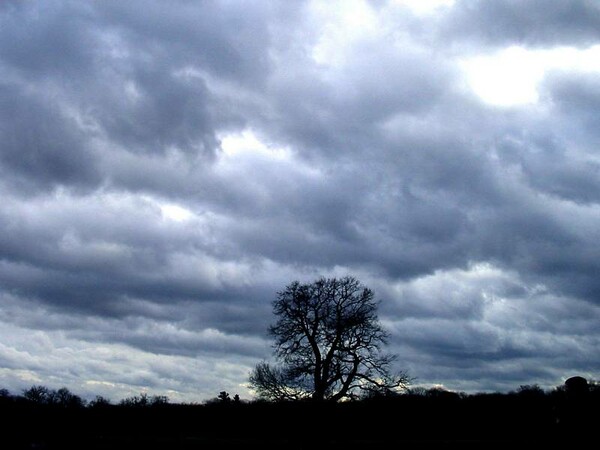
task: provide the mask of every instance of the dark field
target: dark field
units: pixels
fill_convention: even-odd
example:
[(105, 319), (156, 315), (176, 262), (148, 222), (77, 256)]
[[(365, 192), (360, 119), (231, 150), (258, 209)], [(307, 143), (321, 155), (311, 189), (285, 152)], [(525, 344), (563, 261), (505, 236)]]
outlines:
[(219, 449), (240, 448), (287, 449), (323, 448), (336, 449), (381, 448), (478, 448), (488, 442), (523, 443), (550, 443), (597, 442), (600, 398), (596, 390), (573, 396), (562, 390), (547, 393), (534, 390), (505, 394), (462, 395), (435, 390), (422, 393), (336, 404), (219, 402), (203, 405), (163, 404), (150, 406), (114, 405), (78, 406), (39, 404), (17, 397), (3, 397), (0, 408), (3, 419), (1, 448), (37, 449)]

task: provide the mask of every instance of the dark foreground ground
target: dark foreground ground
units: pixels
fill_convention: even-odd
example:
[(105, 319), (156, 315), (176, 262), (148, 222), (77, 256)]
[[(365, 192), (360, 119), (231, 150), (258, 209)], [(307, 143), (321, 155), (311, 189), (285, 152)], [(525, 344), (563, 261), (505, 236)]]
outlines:
[(339, 404), (288, 403), (284, 404), (223, 402), (205, 405), (164, 404), (144, 407), (104, 405), (83, 407), (38, 404), (15, 398), (0, 401), (1, 433), (0, 449), (229, 449), (233, 448), (296, 449), (326, 448), (330, 449), (397, 448), (481, 448), (483, 443), (510, 443), (575, 444), (579, 442), (596, 447), (600, 430), (600, 402), (597, 394), (571, 397), (562, 392), (550, 394), (527, 393), (475, 395), (469, 396), (438, 392), (425, 395), (406, 395)]

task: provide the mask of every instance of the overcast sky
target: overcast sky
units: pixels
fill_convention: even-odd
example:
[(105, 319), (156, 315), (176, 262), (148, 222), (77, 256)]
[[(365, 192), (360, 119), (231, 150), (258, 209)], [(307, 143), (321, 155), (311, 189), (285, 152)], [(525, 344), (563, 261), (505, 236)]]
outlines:
[(373, 290), (380, 303), (380, 319), (391, 334), (389, 350), (398, 355), (396, 368), (408, 371), (417, 384), (466, 391), (510, 390), (531, 382), (552, 388), (574, 374), (598, 379), (600, 334), (600, 2), (594, 0), (186, 1), (6, 1), (0, 3), (0, 386), (16, 393), (34, 384), (67, 388), (90, 399), (97, 394), (116, 400), (143, 392), (170, 396), (172, 401), (203, 401), (223, 390), (251, 399), (246, 383), (251, 367), (272, 355), (267, 330), (276, 293), (293, 280), (312, 281), (321, 276), (354, 275)]

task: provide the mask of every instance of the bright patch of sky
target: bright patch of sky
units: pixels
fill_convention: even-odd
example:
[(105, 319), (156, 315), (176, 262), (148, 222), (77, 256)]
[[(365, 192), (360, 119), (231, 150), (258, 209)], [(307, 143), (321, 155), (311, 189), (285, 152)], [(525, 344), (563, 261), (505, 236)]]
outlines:
[(252, 130), (247, 129), (239, 133), (225, 134), (220, 138), (221, 144), (221, 149), (225, 158), (234, 158), (244, 156), (259, 156), (265, 158), (279, 160), (285, 160), (291, 158), (291, 152), (285, 148), (281, 148), (267, 144), (260, 140)]
[(517, 46), (512, 46), (491, 55), (481, 55), (463, 60), (461, 65), (471, 89), (479, 96), (482, 101), (495, 106), (506, 107), (530, 104), (538, 102), (539, 98), (538, 86), (548, 72), (554, 70), (592, 72), (600, 72), (600, 44), (586, 49), (579, 49), (571, 47), (559, 47), (551, 49), (532, 50)]
[(415, 14), (420, 15), (424, 15), (433, 13), (442, 7), (449, 7), (454, 6), (455, 0), (394, 0), (393, 4), (394, 3), (403, 6), (405, 6), (412, 10)]
[(160, 205), (161, 211), (164, 218), (172, 220), (178, 222), (183, 222), (188, 220), (193, 217), (193, 213), (189, 210), (181, 206), (174, 204), (165, 203)]
[(345, 62), (352, 47), (358, 42), (377, 32), (379, 25), (376, 14), (367, 2), (361, 0), (343, 1), (339, 0), (328, 2), (313, 2), (311, 8), (313, 19), (320, 24), (320, 34), (316, 44), (312, 50), (312, 57), (317, 64), (328, 66), (340, 66)]
[(185, 222), (192, 219), (194, 217), (194, 213), (190, 210), (179, 204), (160, 200), (148, 195), (142, 195), (141, 199), (154, 208), (158, 208), (163, 219), (175, 222)]

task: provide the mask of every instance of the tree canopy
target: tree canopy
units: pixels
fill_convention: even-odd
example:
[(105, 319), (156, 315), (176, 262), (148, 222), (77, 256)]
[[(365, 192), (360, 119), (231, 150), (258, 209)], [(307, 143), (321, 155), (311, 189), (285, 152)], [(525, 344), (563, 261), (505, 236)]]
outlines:
[(311, 283), (293, 282), (278, 294), (273, 304), (273, 311), (278, 320), (268, 329), (275, 340), (275, 355), (280, 364), (273, 366), (265, 362), (258, 364), (250, 375), (250, 383), (261, 398), (273, 400), (287, 400), (309, 398), (316, 400), (338, 400), (357, 397), (362, 393), (386, 393), (407, 386), (409, 379), (404, 373), (392, 374), (389, 367), (396, 357), (382, 353), (382, 346), (387, 343), (388, 334), (380, 325), (377, 315), (377, 305), (373, 292), (353, 277), (322, 279)]

